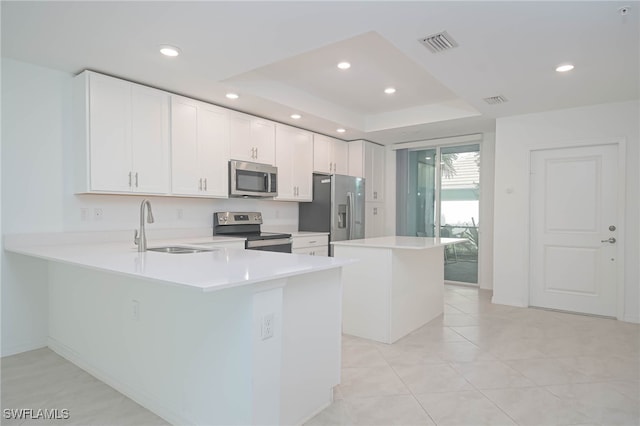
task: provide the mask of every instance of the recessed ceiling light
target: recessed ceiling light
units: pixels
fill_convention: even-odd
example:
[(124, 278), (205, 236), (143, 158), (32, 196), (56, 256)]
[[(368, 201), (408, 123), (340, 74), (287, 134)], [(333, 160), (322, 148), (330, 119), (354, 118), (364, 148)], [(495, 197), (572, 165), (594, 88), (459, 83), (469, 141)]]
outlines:
[(574, 69), (574, 65), (570, 64), (565, 64), (557, 67), (556, 70), (558, 72), (566, 72), (570, 71)]
[(178, 56), (181, 52), (179, 48), (174, 46), (168, 45), (161, 45), (160, 48), (160, 53), (161, 53), (166, 56), (170, 57), (174, 57)]
[(348, 62), (341, 62), (337, 64), (337, 67), (343, 70), (349, 69), (351, 66), (352, 65)]
[(396, 92), (396, 89), (392, 87), (387, 87), (389, 88), (384, 89), (384, 93), (388, 94), (392, 94)]
[(227, 93), (225, 96), (229, 99), (238, 99), (239, 97), (239, 95), (235, 93)]
[(343, 133), (346, 132), (346, 129), (342, 128), (339, 128), (335, 130), (339, 133)]
[(299, 114), (293, 114), (290, 116), (292, 119), (296, 119), (296, 120), (301, 118), (302, 116)]

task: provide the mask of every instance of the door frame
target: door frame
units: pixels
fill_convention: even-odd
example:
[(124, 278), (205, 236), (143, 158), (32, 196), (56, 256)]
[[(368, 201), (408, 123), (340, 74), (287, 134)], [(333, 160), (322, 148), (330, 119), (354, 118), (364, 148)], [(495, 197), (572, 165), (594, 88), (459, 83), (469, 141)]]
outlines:
[(597, 138), (562, 140), (538, 145), (528, 150), (529, 177), (527, 221), (528, 231), (525, 243), (526, 257), (528, 261), (526, 265), (527, 269), (526, 273), (528, 282), (526, 296), (526, 304), (530, 307), (530, 294), (533, 283), (532, 274), (532, 246), (533, 223), (532, 219), (533, 199), (533, 176), (531, 172), (533, 157), (533, 153), (539, 151), (558, 150), (572, 148), (591, 147), (605, 145), (616, 145), (618, 153), (617, 160), (617, 176), (618, 194), (617, 211), (618, 245), (616, 275), (616, 320), (624, 320), (624, 302), (625, 288), (624, 271), (626, 234), (625, 236), (626, 202), (626, 137), (611, 137), (609, 138)]

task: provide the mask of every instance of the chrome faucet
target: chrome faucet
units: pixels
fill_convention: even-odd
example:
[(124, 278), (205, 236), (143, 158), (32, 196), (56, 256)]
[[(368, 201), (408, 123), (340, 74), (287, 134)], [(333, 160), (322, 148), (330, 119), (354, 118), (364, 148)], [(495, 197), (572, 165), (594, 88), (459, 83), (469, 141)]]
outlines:
[(145, 252), (147, 249), (147, 239), (145, 229), (145, 222), (144, 217), (145, 205), (147, 208), (147, 223), (154, 223), (154, 218), (152, 212), (151, 205), (149, 200), (146, 199), (142, 201), (140, 208), (140, 231), (138, 234), (138, 230), (135, 230), (134, 235), (134, 242), (138, 247), (138, 252)]

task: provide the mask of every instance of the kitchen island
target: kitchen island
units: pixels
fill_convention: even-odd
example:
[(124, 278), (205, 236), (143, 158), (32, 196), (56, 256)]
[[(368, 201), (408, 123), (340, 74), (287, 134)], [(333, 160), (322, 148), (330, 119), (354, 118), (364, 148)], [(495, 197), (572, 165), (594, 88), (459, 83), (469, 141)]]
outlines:
[[(242, 424), (300, 424), (331, 403), (333, 387), (340, 382), (341, 318), (341, 268), (348, 260), (226, 248), (187, 254), (139, 252), (128, 243), (109, 243), (23, 244), (5, 239), (5, 249), (15, 255), (25, 255), (48, 261), (49, 313), (49, 347), (61, 355), (173, 424), (188, 425)], [(180, 244), (185, 247), (203, 247), (199, 245)]]
[(343, 267), (343, 333), (390, 344), (394, 342), (442, 314), (444, 307), (444, 246), (466, 241), (466, 239), (389, 236), (384, 237), (332, 242), (335, 258), (357, 259), (359, 262)]

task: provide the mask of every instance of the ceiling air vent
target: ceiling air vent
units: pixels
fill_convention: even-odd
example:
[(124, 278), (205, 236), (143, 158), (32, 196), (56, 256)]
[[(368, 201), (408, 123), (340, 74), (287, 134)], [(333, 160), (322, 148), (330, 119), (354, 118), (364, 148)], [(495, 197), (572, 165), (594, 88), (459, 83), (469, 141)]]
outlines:
[(419, 39), (419, 42), (431, 50), (432, 52), (437, 53), (452, 49), (453, 48), (458, 46), (457, 42), (445, 31), (435, 34)]
[(499, 96), (488, 97), (483, 99), (487, 104), (494, 105), (504, 103), (508, 101), (508, 99), (501, 95), (497, 95)]

